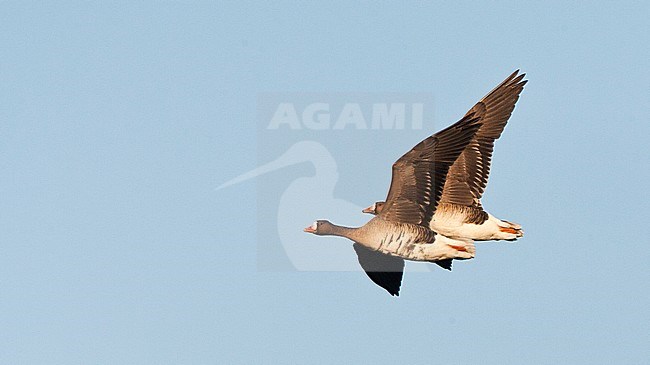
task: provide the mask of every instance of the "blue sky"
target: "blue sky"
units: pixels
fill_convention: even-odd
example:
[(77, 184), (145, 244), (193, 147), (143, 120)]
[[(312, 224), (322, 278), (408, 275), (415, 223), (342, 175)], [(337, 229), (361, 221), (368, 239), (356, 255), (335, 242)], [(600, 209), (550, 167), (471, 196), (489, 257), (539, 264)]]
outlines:
[[(63, 5), (10, 2), (0, 3), (0, 97), (0, 339), (1, 363), (42, 364), (378, 363), (593, 364), (643, 364), (650, 358), (650, 294), (646, 213), (650, 204), (645, 188), (649, 184), (650, 36), (646, 2), (589, 3), (573, 2), (514, 2), (377, 4), (366, 2), (288, 3), (67, 3)], [(523, 224), (527, 235), (516, 243), (481, 243), (476, 259), (456, 264), (453, 271), (406, 272), (400, 298), (392, 298), (358, 272), (259, 270), (260, 244), (277, 244), (277, 237), (260, 236), (276, 222), (277, 211), (263, 209), (295, 180), (314, 173), (305, 162), (219, 191), (215, 187), (276, 157), (257, 152), (273, 144), (284, 150), (285, 138), (261, 140), (257, 106), (260, 93), (428, 92), (434, 96), (434, 112), (423, 132), (354, 134), (367, 148), (360, 148), (349, 139), (330, 142), (327, 147), (336, 158), (339, 175), (334, 197), (361, 207), (383, 198), (388, 186), (390, 163), (428, 134), (456, 121), (482, 96), (514, 70), (521, 68), (529, 80), (503, 137), (497, 142), (491, 178), (483, 203), (494, 214)], [(349, 241), (332, 239), (322, 245), (350, 245)], [(317, 217), (294, 223), (302, 228)]]

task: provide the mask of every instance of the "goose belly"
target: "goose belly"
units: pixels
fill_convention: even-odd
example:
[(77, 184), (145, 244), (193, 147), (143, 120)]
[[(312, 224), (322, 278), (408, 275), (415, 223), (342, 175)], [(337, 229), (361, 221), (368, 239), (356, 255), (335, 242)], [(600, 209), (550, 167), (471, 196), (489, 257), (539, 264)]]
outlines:
[(465, 219), (465, 215), (460, 212), (437, 210), (434, 215), (430, 223), (430, 229), (436, 232), (451, 238), (463, 238), (465, 237), (464, 233), (468, 228), (466, 223), (464, 223)]
[(377, 237), (374, 241), (377, 245), (374, 249), (381, 252), (397, 256), (408, 256), (408, 253), (411, 249), (414, 243), (422, 241), (422, 237), (418, 237), (417, 234), (404, 230)]
[(504, 239), (498, 223), (500, 220), (490, 215), (488, 219), (481, 224), (465, 223), (465, 215), (460, 212), (454, 212), (436, 211), (429, 227), (434, 231), (451, 238), (460, 239), (485, 240), (493, 240)]
[(475, 253), (475, 247), (472, 240), (463, 239), (461, 240), (451, 238), (440, 235), (435, 235), (435, 237), (427, 242), (422, 240), (423, 237), (402, 235), (394, 236), (389, 235), (382, 241), (376, 250), (385, 254), (400, 257), (407, 260), (416, 261), (426, 261), (430, 262), (447, 259), (470, 259), (474, 257)]

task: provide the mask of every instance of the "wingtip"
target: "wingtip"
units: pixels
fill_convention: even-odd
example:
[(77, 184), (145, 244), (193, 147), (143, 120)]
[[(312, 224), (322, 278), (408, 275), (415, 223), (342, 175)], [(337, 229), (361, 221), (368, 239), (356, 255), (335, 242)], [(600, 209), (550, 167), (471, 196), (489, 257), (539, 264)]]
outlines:
[(512, 79), (511, 84), (518, 84), (522, 82), (522, 79), (524, 82), (528, 80), (523, 80), (523, 79), (526, 75), (527, 74), (523, 73)]
[(451, 259), (442, 259), (444, 260), (434, 261), (433, 262), (442, 268), (449, 271), (452, 271), (452, 264), (453, 260)]
[(400, 285), (395, 287), (389, 288), (385, 288), (390, 295), (393, 296), (399, 297), (401, 287), (401, 283), (400, 281)]

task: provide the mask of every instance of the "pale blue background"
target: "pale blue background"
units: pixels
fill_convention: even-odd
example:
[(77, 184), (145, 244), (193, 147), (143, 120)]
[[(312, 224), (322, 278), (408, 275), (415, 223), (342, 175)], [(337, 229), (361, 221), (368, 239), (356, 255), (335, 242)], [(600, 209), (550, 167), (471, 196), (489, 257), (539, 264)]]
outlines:
[[(120, 3), (59, 5), (20, 2), (0, 3), (0, 364), (92, 364), (340, 363), (647, 364), (650, 359), (650, 283), (648, 228), (650, 73), (650, 32), (647, 2), (576, 3), (563, 1), (528, 4), (509, 2), (391, 5), (332, 3), (301, 5), (289, 3), (249, 4)], [(436, 97), (436, 121), (454, 121), (481, 96), (517, 67), (528, 73), (529, 82), (497, 150), (485, 206), (525, 225), (527, 236), (516, 244), (483, 244), (475, 260), (458, 264), (455, 271), (406, 274), (401, 298), (390, 297), (360, 273), (260, 272), (256, 269), (256, 191), (254, 181), (216, 192), (218, 184), (256, 166), (256, 94), (265, 91), (431, 91)], [(360, 205), (382, 198), (386, 183), (369, 184), (360, 174), (342, 174), (336, 194)], [(413, 141), (393, 139), (390, 146), (406, 151)], [(286, 183), (308, 170), (285, 170)], [(387, 162), (399, 157), (379, 150), (376, 158)]]

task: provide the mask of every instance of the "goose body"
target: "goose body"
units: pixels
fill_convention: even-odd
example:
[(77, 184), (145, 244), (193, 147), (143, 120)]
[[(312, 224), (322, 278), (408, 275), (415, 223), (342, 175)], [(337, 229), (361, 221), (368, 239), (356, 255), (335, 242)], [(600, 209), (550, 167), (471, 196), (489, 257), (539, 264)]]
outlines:
[(374, 218), (361, 227), (352, 228), (335, 225), (325, 220), (318, 220), (304, 230), (305, 232), (344, 237), (349, 239), (372, 251), (413, 261), (424, 261), (435, 262), (447, 259), (469, 259), (474, 257), (475, 249), (472, 240), (456, 240), (440, 235), (426, 227), (416, 224), (388, 221), (379, 216)]
[[(481, 209), (459, 205), (439, 203), (435, 213), (429, 224), (430, 229), (448, 238), (459, 240), (485, 241), (490, 240), (506, 240), (513, 241), (524, 235), (521, 225), (500, 219)], [(376, 214), (382, 210), (384, 202), (378, 201), (371, 206), (363, 210), (364, 213)]]
[[(467, 239), (479, 241), (490, 240), (515, 240), (524, 235), (521, 225), (497, 218), (483, 209), (480, 201), (488, 180), (494, 141), (500, 137), (520, 95), (527, 81), (522, 79), (526, 74), (519, 75), (517, 70), (468, 111), (467, 115), (479, 116), (482, 124), (473, 138), (449, 169), (445, 181), (441, 198), (429, 225), (431, 230), (453, 239)], [(379, 214), (384, 207), (384, 202), (377, 202), (362, 211), (366, 213)]]
[(502, 220), (481, 209), (475, 209), (458, 205), (448, 204), (440, 204), (437, 211), (430, 224), (431, 229), (441, 234), (451, 238), (460, 239), (470, 239), (478, 241), (495, 240), (506, 240), (513, 241), (524, 235), (521, 225)]

